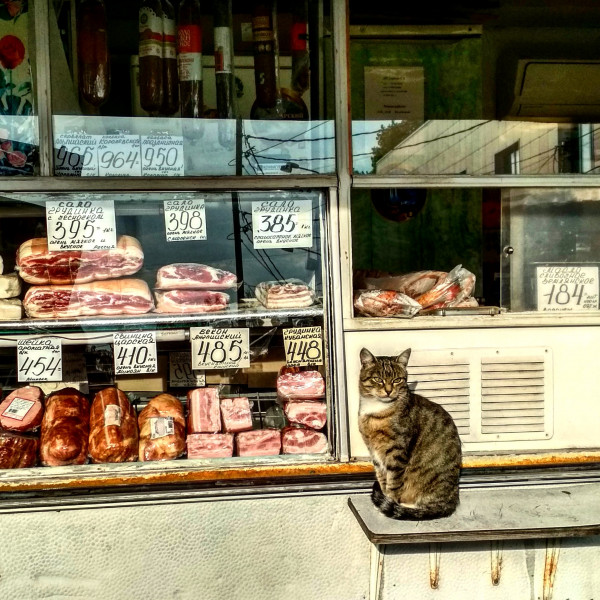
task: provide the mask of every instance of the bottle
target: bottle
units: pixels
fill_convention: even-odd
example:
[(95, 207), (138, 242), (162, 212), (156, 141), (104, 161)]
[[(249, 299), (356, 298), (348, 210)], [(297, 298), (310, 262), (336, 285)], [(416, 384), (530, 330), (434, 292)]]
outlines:
[(97, 108), (107, 101), (110, 93), (110, 60), (108, 51), (106, 10), (103, 0), (83, 0), (79, 5), (77, 11), (77, 34), (79, 90), (82, 98), (92, 106)]
[(161, 0), (141, 0), (139, 7), (139, 69), (140, 103), (144, 110), (155, 115), (160, 111), (163, 103), (163, 29)]
[(217, 116), (221, 119), (230, 119), (235, 118), (235, 87), (233, 62), (232, 0), (214, 0), (214, 46), (215, 68), (215, 78), (217, 102)]
[(178, 15), (177, 38), (179, 85), (181, 118), (201, 118), (203, 114), (202, 50), (201, 10), (199, 0), (182, 0), (179, 7)]
[(173, 6), (169, 0), (161, 0), (163, 31), (163, 102), (160, 112), (164, 115), (173, 115), (179, 108), (179, 94), (178, 71), (176, 45), (176, 28), (175, 11)]

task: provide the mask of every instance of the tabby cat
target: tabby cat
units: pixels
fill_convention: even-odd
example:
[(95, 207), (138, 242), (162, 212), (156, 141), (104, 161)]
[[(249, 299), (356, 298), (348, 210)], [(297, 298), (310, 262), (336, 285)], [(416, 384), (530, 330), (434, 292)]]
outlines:
[(452, 515), (459, 502), (459, 477), (461, 462), (461, 443), (454, 420), (443, 407), (411, 391), (407, 384), (407, 365), (412, 349), (406, 350), (397, 356), (375, 356), (364, 347), (361, 351), (359, 429), (372, 457), (377, 479), (372, 490), (372, 501), (381, 512), (390, 518), (414, 520), (431, 519)]

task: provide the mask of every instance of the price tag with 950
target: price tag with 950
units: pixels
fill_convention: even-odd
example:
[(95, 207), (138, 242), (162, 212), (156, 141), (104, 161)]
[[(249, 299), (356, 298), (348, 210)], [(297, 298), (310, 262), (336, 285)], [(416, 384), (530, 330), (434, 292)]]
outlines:
[(223, 329), (204, 327), (191, 327), (190, 332), (192, 363), (192, 368), (200, 370), (212, 370), (225, 369), (248, 368), (250, 365), (249, 328), (231, 328)]
[(60, 340), (53, 338), (43, 337), (45, 338), (27, 339), (22, 339), (17, 342), (17, 367), (18, 371), (17, 378), (19, 382), (37, 382), (62, 381), (62, 348)]
[(157, 373), (156, 331), (145, 331), (143, 332), (121, 332), (113, 334), (113, 343), (115, 374), (118, 375), (150, 373)]
[(141, 136), (142, 176), (184, 176), (184, 145), (182, 136), (160, 135), (152, 136)]
[(283, 339), (287, 366), (294, 366), (323, 365), (322, 329), (319, 325), (314, 327), (306, 327), (283, 329)]

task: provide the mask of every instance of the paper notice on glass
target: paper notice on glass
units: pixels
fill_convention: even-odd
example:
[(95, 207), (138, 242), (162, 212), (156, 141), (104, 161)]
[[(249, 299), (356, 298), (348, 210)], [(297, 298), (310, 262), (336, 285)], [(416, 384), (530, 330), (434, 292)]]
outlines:
[(254, 248), (296, 248), (311, 247), (313, 242), (312, 233), (312, 222), (313, 216), (311, 200), (285, 200), (283, 201), (264, 201), (252, 203), (252, 220), (253, 242)]
[(424, 68), (416, 66), (412, 67), (364, 67), (365, 108), (365, 120), (424, 120)]
[(599, 270), (597, 266), (587, 266), (567, 265), (551, 266), (540, 266), (536, 267), (537, 291), (537, 311), (554, 312), (597, 311), (599, 306)]

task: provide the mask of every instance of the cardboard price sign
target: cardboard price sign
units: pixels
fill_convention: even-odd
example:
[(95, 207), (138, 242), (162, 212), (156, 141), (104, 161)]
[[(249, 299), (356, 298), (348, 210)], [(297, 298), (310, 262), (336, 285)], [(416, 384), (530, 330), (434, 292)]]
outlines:
[(149, 332), (121, 332), (113, 334), (114, 359), (115, 371), (115, 375), (143, 374), (144, 373), (157, 373), (156, 332), (153, 331)]
[(196, 240), (207, 240), (205, 205), (205, 200), (169, 200), (164, 202), (164, 213), (166, 237), (167, 242), (187, 241)]
[(565, 266), (540, 266), (536, 267), (537, 291), (537, 311), (554, 312), (595, 311), (599, 308), (599, 287), (598, 266), (591, 266), (563, 265)]
[(222, 329), (203, 327), (190, 328), (190, 333), (192, 360), (192, 368), (201, 370), (230, 369), (246, 368), (250, 366), (249, 328), (234, 328)]
[(60, 340), (49, 338), (40, 338), (38, 339), (30, 339), (18, 340), (17, 345), (17, 367), (18, 371), (17, 378), (19, 382), (33, 382), (62, 381), (62, 346)]
[(253, 241), (254, 248), (303, 248), (312, 246), (312, 202), (308, 200), (285, 200), (281, 201), (265, 201), (252, 203), (252, 219)]
[(191, 352), (169, 352), (170, 375), (169, 380), (172, 387), (203, 387), (206, 385), (205, 380), (205, 373), (193, 370), (191, 362)]
[(283, 330), (283, 338), (287, 366), (314, 366), (323, 364), (322, 328), (319, 325), (314, 327), (306, 327), (286, 329)]

